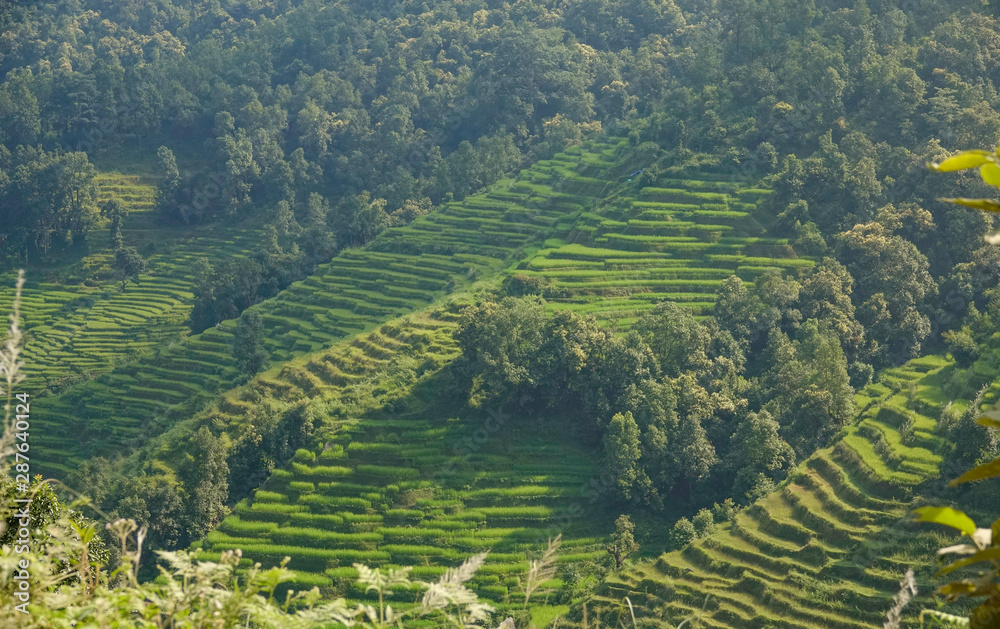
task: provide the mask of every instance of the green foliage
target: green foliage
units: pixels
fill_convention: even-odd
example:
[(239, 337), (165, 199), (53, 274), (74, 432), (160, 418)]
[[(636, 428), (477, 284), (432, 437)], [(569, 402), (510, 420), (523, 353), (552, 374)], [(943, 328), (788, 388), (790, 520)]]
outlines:
[(202, 426), (193, 436), (187, 448), (188, 458), (183, 476), (187, 493), (185, 501), (189, 516), (192, 537), (199, 537), (216, 525), (228, 512), (226, 506), (229, 496), (228, 478), (230, 471), (226, 460), (227, 456), (225, 444), (206, 427)]
[[(158, 178), (155, 201), (156, 207), (163, 218), (177, 218), (175, 205), (177, 192), (181, 182), (180, 176), (175, 157), (172, 151), (167, 146), (160, 146), (157, 152), (157, 165), (156, 169)], [(182, 216), (187, 222), (188, 216)]]
[(606, 546), (606, 552), (612, 555), (615, 561), (615, 569), (621, 569), (624, 561), (628, 556), (639, 550), (639, 546), (634, 539), (634, 532), (635, 528), (633, 523), (628, 515), (623, 514), (616, 519), (615, 524), (615, 531), (611, 536), (611, 543)]
[(847, 424), (854, 411), (854, 390), (851, 386), (845, 357), (840, 343), (829, 325), (811, 318), (802, 325), (793, 343), (780, 330), (772, 333), (767, 350), (772, 366), (765, 379), (771, 398), (766, 405), (782, 427), (782, 434), (802, 456), (824, 441), (832, 434)]
[(121, 275), (121, 291), (125, 292), (126, 286), (129, 281), (138, 281), (139, 275), (145, 272), (147, 266), (145, 261), (136, 249), (130, 246), (119, 246), (115, 252), (115, 263)]
[(727, 498), (721, 503), (715, 503), (712, 508), (713, 519), (717, 522), (728, 522), (733, 521), (738, 512), (738, 508), (732, 498)]
[(263, 325), (263, 320), (259, 312), (245, 311), (239, 319), (233, 338), (232, 353), (240, 368), (245, 374), (252, 376), (261, 370), (267, 358), (262, 341)]
[(767, 481), (781, 480), (795, 461), (795, 455), (792, 449), (780, 436), (780, 426), (766, 410), (759, 413), (749, 413), (737, 428), (733, 436), (734, 442), (740, 446), (733, 450), (727, 463), (737, 473), (732, 494), (736, 496), (754, 496), (751, 501), (767, 492), (768, 486)]
[[(42, 552), (49, 552), (63, 565), (84, 561), (106, 566), (110, 564), (111, 554), (102, 538), (92, 534), (96, 524), (80, 511), (66, 506), (58, 497), (51, 482), (45, 482), (39, 474), (35, 476), (25, 490), (11, 478), (5, 475), (0, 480), (0, 492), (5, 520), (0, 526), (0, 546), (17, 551), (16, 546), (27, 545)], [(60, 534), (69, 534), (69, 539), (76, 542), (73, 554), (67, 557), (59, 557), (56, 547), (66, 540)], [(24, 503), (14, 500), (30, 498), (30, 504), (26, 509), (28, 514), (26, 535), (19, 530), (25, 526), (23, 514)], [(53, 532), (50, 527), (67, 526), (71, 527), (60, 532)], [(76, 508), (81, 503), (73, 503)]]
[(660, 372), (671, 377), (676, 377), (685, 372), (694, 372), (699, 374), (709, 368), (710, 339), (708, 330), (696, 320), (690, 311), (670, 302), (659, 303), (652, 311), (643, 315), (633, 328), (650, 348), (659, 362)]
[(456, 338), (463, 351), (461, 368), (471, 378), (470, 405), (479, 406), (487, 402), (504, 401), (522, 386), (528, 392), (537, 384), (537, 375), (534, 371), (533, 356), (542, 342), (544, 307), (539, 300), (506, 298), (500, 302), (487, 302), (464, 310)]
[(951, 330), (945, 331), (942, 335), (943, 340), (947, 343), (948, 348), (958, 364), (963, 367), (969, 367), (978, 359), (980, 352), (978, 343), (974, 339), (968, 326), (964, 326), (961, 330)]
[[(100, 206), (100, 212), (101, 216), (110, 220), (110, 232), (114, 240), (121, 239), (120, 231), (122, 222), (129, 212), (129, 208), (116, 197), (112, 197)], [(117, 250), (120, 245), (113, 244), (112, 249)]]
[(697, 538), (705, 537), (711, 534), (715, 527), (714, 517), (712, 511), (708, 509), (700, 509), (692, 520), (692, 522)]
[(615, 480), (617, 491), (621, 498), (626, 501), (633, 498), (634, 493), (641, 493), (643, 485), (648, 485), (649, 481), (640, 464), (641, 453), (640, 442), (640, 431), (630, 411), (624, 414), (618, 413), (610, 421), (604, 432), (604, 446), (605, 466)]
[(94, 224), (98, 216), (97, 199), (96, 170), (84, 152), (47, 152), (41, 149), (22, 146), (15, 151), (0, 150), (0, 209), (0, 243), (8, 260), (22, 258), (26, 265), (31, 250), (46, 255), (53, 249), (63, 249), (75, 242), (80, 242)]
[(688, 519), (682, 516), (671, 528), (669, 537), (671, 545), (674, 549), (680, 549), (692, 542), (697, 536), (697, 531), (693, 523)]

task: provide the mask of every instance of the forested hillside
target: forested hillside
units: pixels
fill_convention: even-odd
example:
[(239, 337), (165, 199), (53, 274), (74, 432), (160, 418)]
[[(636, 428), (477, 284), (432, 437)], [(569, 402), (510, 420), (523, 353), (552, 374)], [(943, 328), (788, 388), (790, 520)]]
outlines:
[[(400, 0), (62, 0), (0, 5), (0, 313), (19, 315), (3, 360), (7, 394), (31, 397), (30, 470), (62, 482), (59, 499), (88, 495), (76, 518), (92, 518), (109, 570), (122, 561), (148, 583), (157, 575), (156, 551), (190, 550), (199, 561), (228, 562), (240, 579), (290, 558), (287, 590), (317, 589), (321, 600), (383, 605), (383, 592), (356, 563), (421, 578), (462, 579), (465, 605), (490, 605), (489, 626), (593, 626), (864, 627), (882, 624), (909, 567), (920, 596), (896, 622), (914, 622), (934, 587), (933, 550), (954, 540), (910, 520), (914, 507), (956, 499), (984, 519), (1000, 507), (987, 484), (946, 492), (943, 481), (1000, 455), (999, 423), (975, 422), (1000, 399), (996, 323), (1000, 317), (1000, 256), (990, 204), (973, 201), (1000, 184), (1000, 157), (989, 155), (935, 173), (928, 167), (962, 150), (1000, 145), (1000, 14), (987, 0), (577, 0)], [(102, 524), (124, 518), (144, 529), (144, 553), (135, 561)], [(428, 612), (416, 585), (398, 582), (396, 611)], [(5, 509), (25, 489), (4, 475)], [(485, 550), (476, 573), (448, 570)], [(45, 541), (53, 507), (30, 530)], [(92, 579), (86, 552), (80, 567), (73, 584)], [(486, 619), (470, 606), (468, 624)]]

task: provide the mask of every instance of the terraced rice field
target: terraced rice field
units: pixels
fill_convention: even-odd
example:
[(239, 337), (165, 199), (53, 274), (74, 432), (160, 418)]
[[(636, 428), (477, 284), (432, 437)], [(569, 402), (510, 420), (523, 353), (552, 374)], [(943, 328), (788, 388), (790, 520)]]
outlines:
[[(797, 257), (785, 239), (768, 238), (754, 218), (757, 202), (770, 191), (752, 189), (714, 173), (702, 173), (682, 179), (664, 178), (657, 183), (671, 187), (644, 187), (634, 196), (619, 196), (599, 210), (583, 212), (565, 241), (555, 241), (519, 267), (523, 274), (538, 277), (549, 282), (553, 308), (567, 308), (603, 319), (617, 319), (624, 327), (661, 301), (673, 301), (691, 309), (698, 315), (708, 315), (714, 305), (715, 295), (723, 280), (735, 274), (750, 283), (767, 268), (776, 267), (791, 272), (814, 265), (813, 260)], [(560, 162), (553, 159), (551, 168), (557, 168)]]
[(140, 214), (151, 213), (155, 207), (155, 190), (156, 182), (155, 178), (117, 173), (101, 173), (96, 176), (96, 181), (99, 187), (98, 196), (98, 204), (101, 205), (113, 197), (117, 198), (129, 208), (130, 214)]
[[(550, 537), (563, 533), (561, 562), (590, 561), (603, 554), (602, 536), (611, 521), (593, 513), (583, 517), (591, 505), (583, 493), (598, 474), (590, 457), (557, 435), (537, 434), (525, 439), (525, 429), (510, 427), (517, 419), (458, 418), (401, 410), (340, 421), (336, 433), (314, 450), (301, 450), (290, 464), (279, 470), (250, 500), (244, 500), (201, 544), (200, 558), (215, 558), (223, 549), (242, 548), (245, 563), (277, 564), (286, 555), (294, 558), (290, 567), (297, 571), (296, 587), (317, 585), (327, 596), (345, 596), (354, 600), (370, 600), (370, 595), (355, 587), (354, 561), (374, 566), (414, 566), (413, 577), (433, 581), (449, 566), (455, 566), (474, 553), (491, 550), (486, 564), (471, 583), (478, 594), (502, 607), (513, 607), (522, 595), (517, 580), (524, 577), (529, 556), (534, 558)], [(404, 609), (418, 594), (400, 593), (392, 606)]]
[[(904, 519), (921, 484), (938, 476), (940, 466), (951, 445), (933, 433), (940, 413), (940, 372), (948, 363), (933, 356), (911, 361), (859, 394), (864, 409), (833, 447), (820, 450), (798, 467), (780, 489), (739, 513), (733, 523), (679, 551), (664, 554), (654, 562), (635, 565), (609, 580), (587, 604), (590, 616), (613, 622), (624, 596), (637, 606), (637, 616), (676, 622), (694, 616), (706, 627), (776, 627), (858, 629), (881, 625), (907, 567), (926, 565), (940, 541)], [(926, 570), (917, 577), (926, 585), (931, 572)], [(572, 613), (579, 622), (582, 610), (577, 607)], [(915, 548), (913, 556), (906, 556), (907, 546)]]
[[(192, 426), (204, 421), (232, 435), (264, 396), (277, 400), (336, 399), (338, 409), (353, 396), (378, 400), (390, 395), (391, 385), (371, 385), (371, 378), (408, 358), (427, 357), (437, 367), (454, 357), (453, 311), (405, 318), (476, 280), (515, 269), (542, 276), (558, 290), (553, 305), (627, 323), (660, 300), (675, 300), (706, 314), (721, 280), (735, 272), (750, 281), (766, 267), (801, 268), (813, 262), (796, 258), (786, 242), (767, 239), (751, 216), (762, 194), (708, 173), (685, 180), (660, 179), (657, 187), (634, 190), (613, 183), (631, 157), (624, 141), (589, 143), (538, 163), (481, 194), (445, 206), (405, 226), (387, 231), (366, 248), (346, 251), (273, 299), (254, 307), (266, 322), (265, 343), (273, 369), (256, 378), (251, 386), (232, 390), (238, 375), (230, 355), (232, 321), (172, 344), (156, 343), (155, 350), (56, 397), (35, 401), (45, 473), (62, 476), (89, 455), (126, 453), (143, 444), (155, 460), (170, 467)], [(487, 448), (476, 445), (476, 418), (445, 418), (411, 402), (411, 396), (378, 412), (347, 419), (337, 414), (325, 419), (328, 438), (313, 452), (302, 452), (204, 541), (205, 557), (234, 545), (267, 564), (294, 555), (301, 585), (318, 585), (328, 593), (364, 599), (354, 587), (352, 562), (417, 566), (414, 576), (428, 579), (480, 549), (491, 548), (490, 562), (474, 583), (481, 596), (506, 606), (518, 599), (516, 580), (526, 569), (526, 553), (538, 551), (558, 531), (566, 536), (561, 561), (588, 561), (604, 552), (600, 541), (610, 527), (580, 493), (595, 476), (592, 458), (557, 435), (513, 439), (513, 431), (489, 435)]]
[[(513, 428), (518, 419), (499, 415), (463, 419), (438, 414), (439, 400), (433, 399), (434, 382), (397, 382), (391, 370), (412, 358), (429, 377), (459, 354), (453, 335), (462, 302), (453, 302), (385, 323), (376, 330), (339, 343), (322, 352), (296, 359), (257, 377), (250, 386), (228, 393), (191, 423), (148, 446), (160, 458), (154, 465), (162, 469), (184, 458), (184, 435), (207, 423), (231, 437), (246, 420), (251, 407), (266, 405), (266, 400), (334, 400), (336, 410), (319, 419), (317, 447), (302, 450), (249, 499), (240, 502), (218, 528), (197, 544), (200, 558), (213, 558), (226, 549), (238, 547), (244, 551), (243, 566), (258, 561), (271, 566), (289, 554), (297, 574), (296, 587), (317, 585), (327, 594), (367, 600), (367, 595), (353, 586), (355, 560), (374, 566), (412, 565), (414, 578), (430, 580), (475, 552), (491, 549), (489, 560), (472, 584), (482, 596), (505, 606), (518, 599), (517, 580), (527, 570), (527, 559), (560, 532), (566, 536), (560, 561), (587, 561), (604, 552), (600, 537), (609, 524), (594, 512), (588, 491), (597, 474), (591, 457), (577, 447), (566, 445), (564, 435), (548, 434), (537, 426), (533, 438), (524, 439), (524, 427)], [(342, 412), (353, 400), (370, 410), (355, 418)], [(411, 599), (403, 595), (392, 603), (397, 609)]]
[[(58, 388), (68, 382), (86, 379), (181, 338), (187, 334), (186, 320), (192, 307), (195, 278), (192, 271), (195, 261), (202, 256), (214, 260), (243, 255), (257, 246), (258, 233), (244, 229), (208, 226), (194, 232), (172, 233), (167, 245), (147, 257), (148, 271), (122, 293), (111, 271), (112, 255), (106, 248), (107, 230), (97, 230), (89, 236), (95, 253), (86, 256), (81, 265), (104, 279), (91, 287), (80, 283), (62, 285), (30, 278), (24, 289), (22, 326), (29, 332), (24, 354), (27, 379), (24, 385), (29, 391), (38, 392)], [(115, 194), (131, 208), (123, 232), (128, 242), (141, 247), (144, 241), (151, 239), (148, 226), (155, 187), (137, 176), (103, 174), (98, 177), (101, 203)], [(0, 290), (0, 314), (6, 315), (13, 295), (13, 278), (7, 275)]]
[[(365, 249), (346, 250), (305, 280), (295, 283), (277, 297), (255, 306), (265, 321), (266, 348), (273, 364), (322, 349), (406, 313), (416, 311), (477, 278), (494, 275), (511, 262), (572, 225), (574, 213), (609, 184), (595, 184), (589, 174), (551, 186), (531, 183), (536, 171), (527, 168), (516, 180), (501, 182), (490, 191), (444, 207), (404, 227), (390, 229)], [(237, 375), (230, 353), (232, 322), (225, 323), (171, 345), (148, 340), (157, 350), (74, 388), (59, 397), (39, 400), (34, 418), (43, 428), (42, 446), (53, 458), (41, 464), (46, 472), (59, 475), (76, 465), (81, 458), (125, 451), (181, 420), (191, 417), (219, 392), (230, 389)], [(625, 140), (614, 144), (586, 143), (573, 158), (582, 174), (608, 167), (627, 147)], [(137, 289), (120, 297), (131, 309), (143, 293)], [(73, 348), (95, 354), (100, 350), (87, 345)]]
[[(479, 595), (501, 605), (518, 601), (518, 580), (527, 570), (527, 559), (544, 547), (548, 538), (564, 533), (561, 561), (590, 561), (603, 554), (602, 534), (609, 524), (581, 513), (588, 504), (580, 492), (597, 473), (585, 452), (575, 450), (556, 437), (516, 438), (503, 434), (493, 435), (488, 448), (463, 452), (462, 440), (471, 439), (476, 426), (452, 419), (386, 415), (354, 421), (316, 452), (303, 450), (289, 466), (275, 473), (253, 499), (242, 502), (203, 543), (205, 558), (229, 548), (242, 548), (247, 559), (273, 566), (288, 554), (298, 575), (297, 585), (319, 585), (326, 595), (369, 601), (369, 596), (354, 586), (353, 561), (375, 566), (414, 566), (413, 577), (433, 581), (449, 566), (455, 566), (474, 553), (490, 550), (486, 565), (472, 583)], [(412, 596), (398, 599), (403, 606)]]

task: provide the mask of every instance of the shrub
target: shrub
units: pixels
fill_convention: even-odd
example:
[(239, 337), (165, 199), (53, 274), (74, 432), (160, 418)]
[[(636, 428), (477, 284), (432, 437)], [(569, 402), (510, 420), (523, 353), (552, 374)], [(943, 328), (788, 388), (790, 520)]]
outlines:
[(715, 526), (714, 518), (712, 512), (708, 509), (703, 508), (697, 513), (693, 519), (693, 524), (696, 534), (699, 538), (708, 536), (714, 530)]
[(721, 503), (716, 503), (713, 505), (712, 512), (715, 520), (719, 522), (733, 521), (738, 511), (738, 508), (732, 498), (727, 498)]
[(316, 457), (315, 453), (309, 450), (302, 448), (296, 450), (294, 457), (295, 460), (303, 463), (315, 461)]
[(746, 483), (749, 488), (745, 493), (746, 498), (752, 503), (761, 498), (771, 493), (776, 489), (776, 485), (774, 481), (763, 473), (759, 473)]
[(697, 534), (694, 524), (686, 518), (682, 518), (673, 525), (670, 534), (670, 540), (671, 544), (674, 549), (680, 549), (687, 545), (696, 538)]
[(965, 368), (969, 367), (978, 359), (980, 351), (978, 345), (972, 336), (967, 325), (960, 330), (950, 330), (943, 333), (942, 337), (956, 362), (960, 366)]

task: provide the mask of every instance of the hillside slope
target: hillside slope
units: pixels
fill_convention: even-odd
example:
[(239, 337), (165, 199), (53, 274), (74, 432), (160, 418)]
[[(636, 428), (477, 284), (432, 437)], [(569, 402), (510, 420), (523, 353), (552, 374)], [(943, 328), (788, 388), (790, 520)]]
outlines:
[[(520, 181), (532, 176), (529, 168), (515, 181), (500, 182), (495, 190), (446, 206), (403, 227), (388, 230), (367, 248), (346, 250), (304, 280), (296, 282), (278, 296), (254, 307), (265, 321), (265, 346), (272, 364), (323, 349), (340, 340), (371, 329), (382, 322), (422, 308), (475, 279), (495, 274), (512, 260), (522, 257), (526, 248), (537, 246), (573, 223), (569, 218), (591, 199), (585, 194), (599, 194), (603, 187), (587, 182), (578, 186), (570, 182), (557, 189), (536, 187), (529, 193), (514, 190)], [(220, 392), (231, 388), (239, 375), (230, 351), (234, 322), (230, 321), (173, 344), (157, 346), (156, 351), (54, 397), (36, 399), (35, 420), (43, 429), (38, 440), (49, 456), (38, 464), (46, 473), (63, 476), (82, 459), (101, 454), (120, 454), (178, 422), (193, 415)], [(573, 158), (585, 172), (608, 171), (628, 144), (621, 140), (614, 144), (589, 143)], [(133, 298), (126, 292), (122, 303)]]
[[(906, 520), (922, 485), (936, 477), (951, 444), (934, 434), (943, 405), (942, 378), (950, 363), (932, 355), (889, 371), (881, 384), (872, 384), (859, 394), (860, 415), (831, 446), (820, 450), (800, 465), (779, 489), (739, 513), (731, 523), (680, 550), (664, 554), (654, 562), (635, 564), (607, 581), (587, 603), (591, 620), (596, 616), (608, 621), (616, 617), (625, 596), (637, 607), (637, 616), (677, 622), (693, 616), (709, 627), (776, 627), (858, 629), (880, 625), (907, 568), (925, 566), (943, 538)], [(933, 571), (926, 568), (917, 572), (922, 591), (928, 592)], [(583, 609), (578, 605), (571, 615), (580, 622)]]
[[(268, 406), (267, 399), (286, 400), (304, 396), (326, 412), (318, 416), (317, 441), (313, 448), (300, 449), (293, 460), (276, 472), (198, 545), (204, 559), (237, 546), (244, 551), (244, 563), (276, 564), (290, 555), (298, 586), (319, 586), (325, 595), (367, 600), (369, 595), (353, 586), (355, 561), (381, 566), (415, 565), (413, 575), (430, 579), (474, 553), (491, 550), (487, 563), (471, 584), (481, 596), (503, 606), (513, 605), (528, 556), (558, 534), (565, 536), (560, 562), (586, 562), (603, 555), (602, 536), (612, 516), (597, 512), (588, 492), (599, 475), (592, 454), (558, 425), (505, 415), (502, 411), (472, 412), (455, 402), (446, 375), (439, 370), (458, 354), (453, 335), (458, 303), (400, 319), (311, 357), (295, 360), (265, 377), (203, 418), (204, 425), (226, 426), (231, 435), (244, 420), (250, 404)], [(418, 365), (419, 376), (405, 370), (408, 362)], [(394, 606), (407, 606), (405, 595)]]
[[(737, 198), (749, 198), (736, 183), (720, 184), (718, 174), (686, 181), (695, 191), (647, 189), (619, 180), (634, 164), (656, 158), (631, 151), (623, 139), (611, 143), (589, 142), (522, 171), (515, 180), (500, 182), (489, 191), (446, 205), (406, 226), (388, 230), (364, 249), (348, 249), (275, 297), (254, 307), (265, 322), (264, 342), (271, 365), (317, 351), (401, 315), (418, 310), (477, 279), (493, 277), (509, 266), (520, 267), (526, 276), (537, 272), (552, 286), (554, 307), (567, 307), (625, 322), (664, 298), (680, 299), (701, 310), (710, 307), (722, 278), (736, 272), (750, 280), (767, 265), (791, 267), (812, 264), (796, 257), (785, 241), (770, 241), (746, 212), (750, 204)], [(234, 322), (230, 321), (173, 344), (158, 345), (155, 351), (57, 396), (37, 400), (36, 420), (45, 427), (41, 439), (50, 457), (39, 464), (48, 474), (65, 475), (83, 458), (125, 452), (194, 414), (235, 383), (239, 375), (230, 351)], [(646, 215), (658, 211), (663, 224), (675, 223), (671, 211), (688, 218), (665, 241), (636, 231), (660, 230), (663, 225), (619, 221), (605, 216)], [(711, 213), (733, 213), (728, 237), (717, 237), (716, 226), (697, 221), (720, 220)], [(672, 203), (639, 199), (684, 196), (687, 203), (673, 210), (645, 206)], [(695, 201), (740, 210), (700, 209)], [(722, 187), (727, 193), (696, 192), (707, 187)]]

